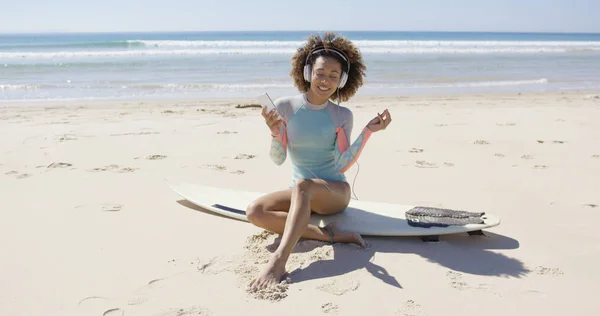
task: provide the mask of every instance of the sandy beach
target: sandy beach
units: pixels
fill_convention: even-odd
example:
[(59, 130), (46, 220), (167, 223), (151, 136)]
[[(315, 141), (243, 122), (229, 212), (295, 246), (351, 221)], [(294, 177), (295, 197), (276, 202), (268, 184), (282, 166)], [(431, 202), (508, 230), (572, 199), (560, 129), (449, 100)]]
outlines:
[(0, 315), (82, 315), (89, 316), (148, 315), (386, 315), (600, 315), (600, 273), (600, 239), (595, 226), (600, 220), (600, 91), (581, 92), (359, 97), (345, 104), (354, 111), (354, 137), (376, 113), (388, 108), (394, 120), (387, 130), (372, 135), (357, 165), (346, 173), (358, 200), (425, 205), (494, 213), (502, 218), (502, 224), (487, 231), (485, 236), (456, 235), (443, 237), (436, 243), (426, 243), (417, 238), (365, 238), (369, 247), (362, 249), (350, 245), (301, 240), (288, 262), (289, 282), (279, 288), (255, 294), (246, 292), (246, 286), (276, 246), (279, 238), (247, 223), (213, 215), (185, 201), (165, 185), (165, 179), (238, 189), (269, 192), (287, 187), (291, 176), (290, 161), (278, 167), (268, 158), (270, 135), (258, 108), (235, 108), (253, 99), (179, 100), (50, 103), (4, 103), (0, 105), (0, 188), (2, 219), (0, 223)]

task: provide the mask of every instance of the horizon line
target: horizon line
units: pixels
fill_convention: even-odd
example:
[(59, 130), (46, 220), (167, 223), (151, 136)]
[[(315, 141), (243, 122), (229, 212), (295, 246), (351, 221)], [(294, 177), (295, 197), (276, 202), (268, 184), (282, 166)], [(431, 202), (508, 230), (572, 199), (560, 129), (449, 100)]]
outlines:
[(142, 31), (138, 30), (124, 31), (52, 31), (27, 31), (23, 32), (5, 31), (0, 31), (0, 35), (16, 35), (39, 34), (116, 34), (139, 33), (237, 33), (241, 32), (252, 33), (279, 33), (292, 32), (313, 33), (332, 32), (336, 33), (343, 32), (375, 32), (388, 33), (392, 32), (407, 33), (469, 33), (522, 34), (573, 34), (600, 35), (600, 31), (589, 31), (591, 32), (573, 31), (478, 31), (456, 30), (387, 30), (382, 30), (159, 30), (148, 30)]

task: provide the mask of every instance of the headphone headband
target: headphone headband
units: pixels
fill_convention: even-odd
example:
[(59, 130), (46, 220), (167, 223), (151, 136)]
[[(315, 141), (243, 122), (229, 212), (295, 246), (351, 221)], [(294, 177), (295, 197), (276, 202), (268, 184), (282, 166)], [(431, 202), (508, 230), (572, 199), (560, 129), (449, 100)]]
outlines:
[(307, 64), (311, 56), (316, 53), (323, 51), (331, 51), (335, 53), (339, 56), (345, 61), (347, 70), (346, 72), (347, 74), (350, 70), (350, 64), (349, 60), (345, 54), (340, 50), (337, 49), (333, 47), (329, 48), (325, 48), (324, 46), (316, 46), (307, 56), (305, 61), (305, 65)]

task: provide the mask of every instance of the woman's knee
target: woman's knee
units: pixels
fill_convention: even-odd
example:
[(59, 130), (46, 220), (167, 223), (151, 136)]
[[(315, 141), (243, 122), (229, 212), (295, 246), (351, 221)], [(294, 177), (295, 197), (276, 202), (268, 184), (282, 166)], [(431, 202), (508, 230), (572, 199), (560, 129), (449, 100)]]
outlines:
[(299, 191), (299, 193), (306, 195), (310, 197), (312, 196), (312, 189), (314, 186), (314, 181), (311, 179), (301, 178), (303, 179), (298, 179), (295, 183), (295, 189)]
[(253, 201), (247, 206), (246, 211), (246, 216), (249, 221), (254, 224), (260, 222), (264, 215), (264, 205), (261, 203), (257, 201)]

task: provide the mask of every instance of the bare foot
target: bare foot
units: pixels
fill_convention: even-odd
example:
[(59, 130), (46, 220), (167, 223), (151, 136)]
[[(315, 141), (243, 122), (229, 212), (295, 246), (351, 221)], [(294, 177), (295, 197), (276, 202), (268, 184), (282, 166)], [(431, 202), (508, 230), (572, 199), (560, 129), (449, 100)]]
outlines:
[(334, 242), (353, 243), (358, 245), (363, 248), (367, 245), (359, 233), (353, 232), (349, 232), (341, 230), (335, 223), (332, 223), (327, 225), (331, 230), (334, 238)]
[(266, 265), (261, 272), (258, 277), (251, 281), (250, 286), (250, 291), (255, 291), (267, 288), (274, 285), (279, 284), (282, 278), (285, 273), (285, 267), (286, 261), (279, 257), (274, 253)]

